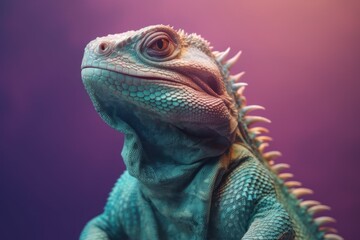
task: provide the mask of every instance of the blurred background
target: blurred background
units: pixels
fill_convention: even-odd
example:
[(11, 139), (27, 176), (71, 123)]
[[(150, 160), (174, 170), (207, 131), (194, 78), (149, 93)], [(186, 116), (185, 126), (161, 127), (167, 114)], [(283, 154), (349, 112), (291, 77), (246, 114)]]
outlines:
[(81, 81), (80, 66), (84, 47), (91, 40), (99, 36), (131, 30), (158, 23), (169, 24), (189, 32), (196, 32), (211, 42), (215, 50), (224, 50), (230, 45), (232, 55), (243, 49), (243, 55), (233, 69), (233, 74), (245, 70), (244, 80), (250, 85), (245, 92), (249, 104), (259, 104), (268, 108), (263, 114), (274, 122), (268, 126), (274, 139), (270, 149), (283, 151), (283, 157), (277, 161), (290, 163), (296, 179), (315, 191), (313, 198), (331, 206), (333, 210), (328, 214), (339, 221), (335, 226), (346, 239), (358, 239), (360, 170), (359, 144), (360, 140), (359, 118), (360, 114), (360, 2), (356, 0), (339, 1), (335, 0), (302, 1), (272, 0), (265, 1), (255, 0), (146, 1), (98, 0), (53, 1), (45, 0), (1, 0), (0, 5), (0, 206), (0, 225), (1, 239), (77, 239), (85, 223), (97, 214), (101, 213), (109, 192), (124, 168), (120, 154), (123, 142), (123, 136), (106, 125), (96, 113)]

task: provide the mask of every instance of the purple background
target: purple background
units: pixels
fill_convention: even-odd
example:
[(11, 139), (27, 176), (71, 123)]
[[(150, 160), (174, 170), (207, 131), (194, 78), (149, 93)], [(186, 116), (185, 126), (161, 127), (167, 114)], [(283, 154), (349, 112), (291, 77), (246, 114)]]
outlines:
[(296, 178), (315, 191), (314, 199), (330, 205), (334, 209), (329, 214), (338, 220), (337, 228), (346, 239), (358, 239), (360, 167), (359, 149), (360, 131), (359, 125), (360, 49), (360, 1), (354, 0), (280, 1), (276, 0), (260, 1), (256, 0), (228, 1), (141, 1), (99, 0), (57, 1), (40, 0), (28, 1), (1, 0), (0, 5), (0, 67), (0, 239), (77, 239), (84, 224), (91, 218), (101, 212), (111, 188), (123, 169), (120, 153), (122, 146), (123, 136), (106, 126), (96, 113), (82, 85), (80, 74), (80, 66), (83, 50), (87, 42), (98, 36), (140, 28), (147, 25), (160, 23), (169, 24), (200, 34), (211, 42), (216, 50), (222, 50), (231, 45), (233, 55), (238, 50), (243, 50), (243, 56), (234, 68), (233, 74), (244, 69), (247, 73), (244, 79), (250, 84), (246, 92), (249, 104), (263, 104), (267, 109), (263, 114), (274, 122), (269, 126), (274, 142), (270, 148), (283, 151), (282, 161), (290, 163)]

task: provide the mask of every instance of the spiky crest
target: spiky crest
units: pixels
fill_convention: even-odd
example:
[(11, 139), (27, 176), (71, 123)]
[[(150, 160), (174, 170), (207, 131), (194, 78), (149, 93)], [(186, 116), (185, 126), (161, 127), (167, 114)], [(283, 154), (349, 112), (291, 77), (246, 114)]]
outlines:
[(243, 93), (247, 83), (241, 82), (240, 81), (245, 72), (234, 75), (230, 75), (230, 69), (240, 57), (241, 51), (227, 61), (226, 58), (231, 50), (229, 48), (222, 52), (214, 51), (212, 53), (222, 72), (226, 88), (230, 96), (232, 96), (235, 101), (236, 107), (238, 111), (238, 118), (239, 130), (243, 136), (242, 137), (251, 148), (260, 161), (265, 165), (277, 176), (277, 180), (282, 188), (283, 192), (293, 199), (298, 209), (296, 210), (301, 214), (306, 214), (306, 216), (312, 220), (308, 223), (314, 224), (318, 227), (318, 231), (323, 235), (324, 239), (331, 240), (340, 240), (344, 238), (334, 233), (337, 233), (336, 229), (324, 225), (335, 222), (335, 219), (326, 216), (314, 218), (314, 215), (323, 211), (330, 210), (330, 207), (323, 205), (316, 201), (299, 199), (303, 196), (311, 194), (314, 192), (310, 189), (301, 187), (301, 183), (297, 181), (288, 180), (294, 177), (292, 173), (282, 173), (283, 170), (288, 169), (290, 165), (283, 163), (275, 164), (274, 160), (282, 155), (279, 151), (274, 151), (264, 152), (265, 148), (269, 146), (267, 142), (273, 140), (269, 137), (260, 134), (269, 133), (268, 129), (261, 127), (257, 127), (249, 128), (253, 123), (262, 122), (270, 123), (270, 120), (266, 118), (258, 116), (248, 116), (248, 113), (255, 110), (264, 110), (264, 107), (257, 105), (246, 105), (246, 99)]
[(212, 50), (211, 52), (212, 46), (211, 48), (210, 43), (199, 35), (195, 33), (187, 34), (183, 29), (179, 29), (177, 32), (181, 38), (185, 40), (185, 44), (190, 45), (197, 48), (211, 57), (212, 55)]

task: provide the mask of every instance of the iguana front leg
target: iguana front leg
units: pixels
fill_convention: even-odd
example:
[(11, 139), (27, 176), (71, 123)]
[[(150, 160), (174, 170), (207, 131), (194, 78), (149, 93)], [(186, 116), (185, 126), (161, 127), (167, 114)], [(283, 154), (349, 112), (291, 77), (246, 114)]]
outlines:
[(96, 217), (92, 220), (88, 222), (80, 236), (80, 240), (102, 240), (123, 239), (127, 239), (124, 232), (121, 228), (117, 228), (115, 233), (114, 231), (114, 227), (111, 226), (109, 221), (106, 215), (104, 214), (103, 214)]
[(241, 240), (264, 240), (262, 239), (271, 240), (290, 240), (295, 239), (295, 234), (294, 230), (292, 226), (292, 222), (288, 214), (283, 207), (277, 200), (273, 194), (265, 196), (261, 199), (255, 207), (253, 215), (250, 221), (250, 224), (247, 231)]
[(139, 224), (138, 219), (140, 215), (137, 210), (138, 207), (136, 194), (129, 194), (131, 193), (130, 189), (136, 189), (137, 181), (126, 172), (119, 178), (119, 179), (115, 185), (109, 197), (103, 213), (87, 223), (81, 235), (80, 240), (119, 240), (128, 239), (132, 236), (139, 234), (138, 228)]

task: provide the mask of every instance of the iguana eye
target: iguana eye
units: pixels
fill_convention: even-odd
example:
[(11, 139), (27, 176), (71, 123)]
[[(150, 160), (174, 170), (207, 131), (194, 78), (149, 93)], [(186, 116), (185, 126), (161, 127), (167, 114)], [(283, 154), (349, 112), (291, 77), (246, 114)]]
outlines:
[(169, 40), (165, 38), (161, 38), (161, 39), (156, 40), (156, 42), (151, 45), (150, 48), (156, 51), (162, 51), (166, 50), (169, 46)]
[(144, 40), (144, 41), (142, 49), (144, 56), (150, 60), (155, 61), (164, 61), (168, 60), (174, 56), (175, 51), (177, 47), (177, 45), (171, 37), (165, 32), (156, 32), (151, 34)]
[(152, 57), (156, 57), (161, 58), (171, 55), (174, 50), (175, 47), (174, 44), (167, 35), (163, 34), (155, 36), (151, 39), (148, 44), (147, 54)]

